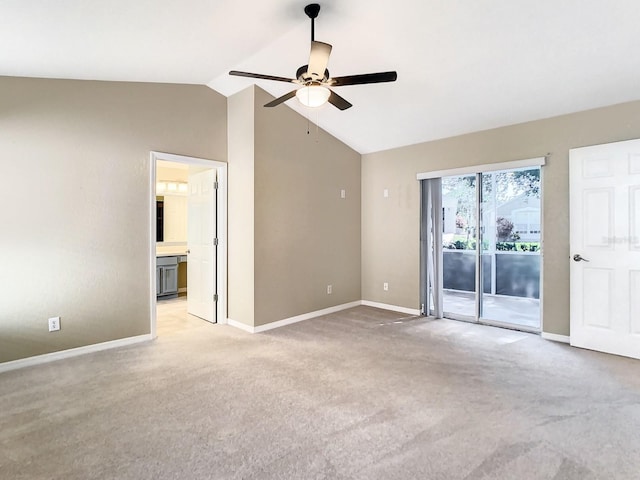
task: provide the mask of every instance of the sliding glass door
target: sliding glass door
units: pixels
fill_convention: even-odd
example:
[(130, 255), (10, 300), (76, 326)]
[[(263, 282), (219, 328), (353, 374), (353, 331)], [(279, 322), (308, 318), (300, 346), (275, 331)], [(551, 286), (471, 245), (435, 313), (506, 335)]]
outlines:
[(541, 240), (540, 195), (540, 167), (531, 169), (500, 171), (481, 174), (482, 194), (480, 207), (483, 227), (480, 231), (482, 249), (483, 265), (485, 272), (480, 314), (482, 319), (538, 330), (540, 326), (540, 244)]
[(442, 206), (443, 214), (442, 249), (443, 273), (443, 309), (446, 317), (473, 321), (476, 317), (476, 276), (477, 264), (476, 260), (477, 206), (476, 175), (468, 176), (454, 176), (442, 178)]
[(431, 299), (441, 293), (443, 317), (506, 326), (527, 330), (540, 331), (540, 253), (541, 237), (540, 166), (531, 167), (445, 177), (441, 177), (441, 226), (428, 232), (437, 240), (431, 243), (441, 247), (434, 259), (441, 258), (442, 282), (441, 292), (430, 288)]

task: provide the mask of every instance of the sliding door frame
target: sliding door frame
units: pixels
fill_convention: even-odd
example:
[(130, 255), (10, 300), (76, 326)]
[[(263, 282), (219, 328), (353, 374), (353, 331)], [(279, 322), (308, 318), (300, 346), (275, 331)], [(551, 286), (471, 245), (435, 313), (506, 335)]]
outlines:
[[(539, 313), (539, 328), (535, 328), (484, 318), (482, 310), (482, 296), (484, 292), (482, 265), (482, 238), (481, 231), (483, 227), (482, 222), (482, 209), (483, 173), (487, 173), (531, 167), (540, 167), (540, 185), (543, 185), (544, 166), (546, 162), (546, 157), (536, 157), (534, 158), (514, 161), (457, 168), (430, 172), (418, 173), (416, 179), (420, 181), (453, 176), (475, 175), (476, 195), (476, 231), (474, 237), (476, 242), (475, 255), (475, 313), (473, 317), (467, 315), (453, 314), (449, 312), (443, 312), (449, 318), (462, 321), (535, 333), (543, 332), (543, 283), (544, 227), (543, 208), (540, 209), (541, 236), (540, 240)], [(425, 292), (426, 298), (423, 314), (432, 316), (435, 312), (430, 309), (428, 279), (421, 275), (421, 284), (424, 279), (428, 282), (421, 285), (421, 292)], [(422, 248), (421, 253), (421, 268), (425, 268), (428, 254)], [(428, 242), (434, 249), (437, 244), (442, 248), (442, 231), (438, 233), (439, 241)], [(544, 206), (544, 188), (540, 188), (540, 205)], [(429, 213), (424, 211), (424, 204), (421, 208), (421, 223), (425, 222), (425, 216)], [(425, 235), (425, 230), (421, 225), (421, 235)]]

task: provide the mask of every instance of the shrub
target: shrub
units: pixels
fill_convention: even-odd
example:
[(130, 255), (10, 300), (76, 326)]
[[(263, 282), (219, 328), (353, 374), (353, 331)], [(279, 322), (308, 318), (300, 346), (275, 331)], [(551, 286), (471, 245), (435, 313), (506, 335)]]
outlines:
[(461, 240), (458, 240), (454, 242), (454, 245), (456, 249), (465, 249), (468, 243)]
[(514, 226), (511, 221), (503, 217), (498, 217), (496, 220), (496, 233), (498, 241), (503, 242), (510, 239)]

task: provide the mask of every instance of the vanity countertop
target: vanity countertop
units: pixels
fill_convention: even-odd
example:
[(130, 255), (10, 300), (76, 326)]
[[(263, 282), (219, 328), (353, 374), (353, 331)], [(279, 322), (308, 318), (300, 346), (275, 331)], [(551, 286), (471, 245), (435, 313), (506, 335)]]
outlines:
[(187, 255), (187, 248), (186, 244), (181, 245), (156, 245), (156, 257), (180, 256)]
[(156, 253), (156, 257), (157, 257), (180, 256), (187, 255), (187, 254), (186, 250), (178, 250), (180, 251), (168, 252), (158, 252)]

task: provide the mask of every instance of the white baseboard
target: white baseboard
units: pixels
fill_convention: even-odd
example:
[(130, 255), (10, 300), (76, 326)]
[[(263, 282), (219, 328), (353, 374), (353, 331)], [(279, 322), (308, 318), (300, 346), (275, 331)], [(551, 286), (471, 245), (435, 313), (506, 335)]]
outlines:
[(397, 312), (412, 315), (418, 316), (422, 314), (419, 309), (414, 309), (393, 305), (375, 302), (364, 300), (360, 303), (365, 306), (373, 307)]
[(296, 316), (259, 326), (254, 327), (254, 333), (258, 333), (277, 328), (310, 319), (321, 316), (326, 315), (351, 308), (356, 307), (361, 305), (361, 301), (357, 301), (339, 305), (316, 311)]
[(570, 338), (569, 336), (554, 334), (552, 333), (542, 332), (541, 335), (542, 338), (548, 340), (563, 343), (569, 344), (570, 342)]
[(226, 322), (228, 326), (229, 325), (249, 333), (254, 333), (254, 327), (232, 319), (228, 318), (227, 318)]
[(343, 304), (312, 312), (284, 319), (255, 327), (247, 325), (243, 323), (231, 319), (227, 319), (228, 325), (235, 327), (250, 333), (259, 333), (296, 323), (321, 316), (326, 315), (362, 305), (361, 301), (355, 301), (349, 303)]
[(0, 373), (18, 369), (42, 364), (95, 352), (136, 344), (153, 340), (150, 334), (136, 336), (90, 345), (49, 353), (2, 363), (0, 363)]
[[(114, 348), (126, 346), (153, 340), (151, 333), (143, 335), (74, 348), (2, 363), (0, 363), (0, 373), (63, 359)], [(362, 305), (394, 311), (411, 315), (420, 315), (420, 310), (379, 303), (359, 300), (288, 318), (256, 327), (250, 326), (230, 318), (225, 319), (227, 324), (249, 333), (258, 333), (326, 315)], [(542, 333), (542, 337), (551, 340), (567, 342), (569, 338), (559, 335)]]

